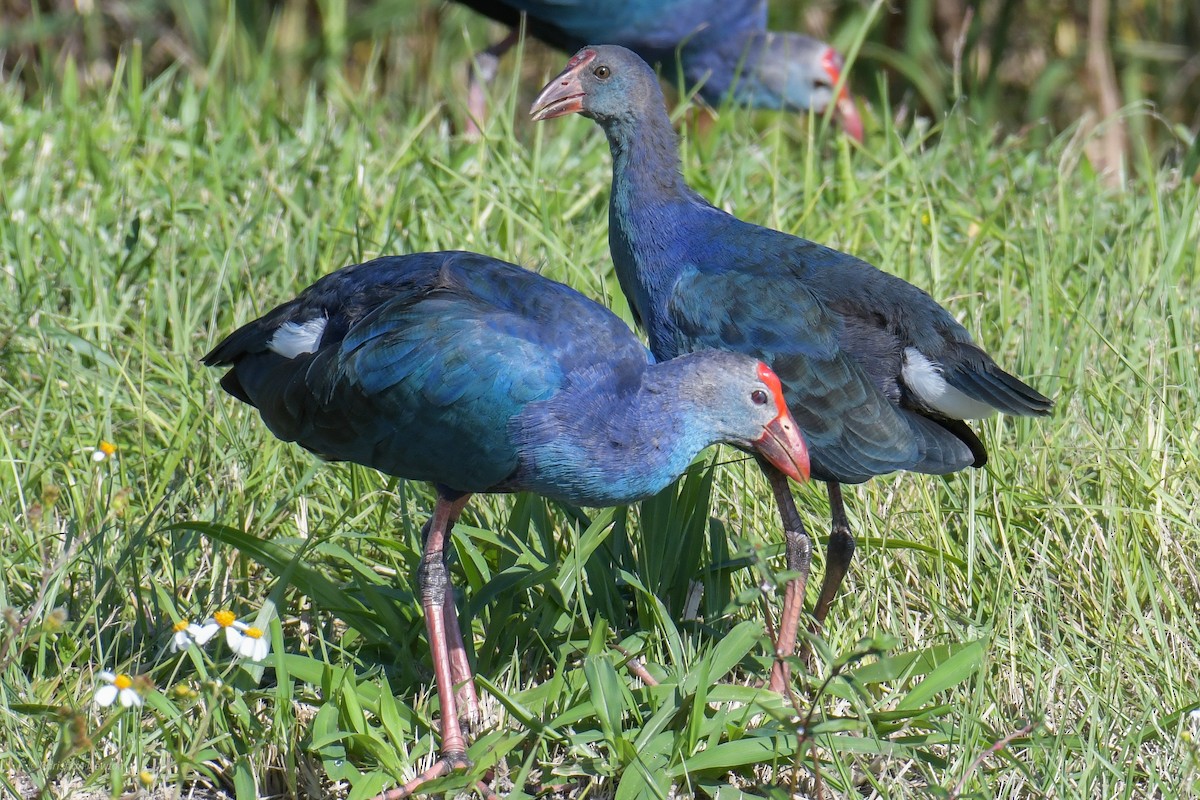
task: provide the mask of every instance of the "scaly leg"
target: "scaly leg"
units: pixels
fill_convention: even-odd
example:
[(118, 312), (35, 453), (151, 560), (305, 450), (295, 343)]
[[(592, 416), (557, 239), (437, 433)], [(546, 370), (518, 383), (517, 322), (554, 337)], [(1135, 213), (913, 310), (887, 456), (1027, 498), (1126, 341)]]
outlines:
[(460, 718), (465, 720), (470, 724), (476, 724), (481, 720), (477, 692), (460, 626), (452, 587), (447, 585), (443, 607), (443, 613), (448, 641), (452, 683), (456, 688), (457, 700), (460, 706)]
[[(440, 491), (433, 515), (427, 527), (421, 562), (418, 570), (417, 583), (425, 616), (441, 710), (441, 735), (440, 758), (433, 766), (403, 786), (378, 795), (374, 800), (399, 800), (412, 796), (425, 783), (444, 776), (457, 769), (467, 769), (472, 765), (466, 754), (466, 744), (457, 713), (454, 678), (445, 609), (447, 602), (453, 607), (449, 575), (443, 556), (448, 532), (469, 499), (469, 494), (449, 500)], [(495, 796), (482, 782), (478, 787), (487, 796)]]
[[(460, 718), (472, 723), (479, 722), (479, 709), (477, 693), (472, 670), (470, 666), (456, 608), (453, 586), (447, 579), (446, 593), (443, 603), (443, 617), (445, 621), (451, 668), (452, 685), (456, 687), (457, 701), (460, 707)], [(423, 527), (421, 535), (423, 549), (428, 539), (433, 520), (432, 516)], [(457, 518), (449, 519), (443, 540), (448, 543)], [(448, 558), (449, 548), (443, 549), (444, 563)]]
[(468, 76), (468, 101), (467, 105), (468, 115), (465, 131), (468, 138), (477, 138), (481, 131), (481, 126), (486, 117), (487, 109), (487, 88), (495, 77), (500, 59), (519, 39), (519, 29), (514, 29), (504, 39), (479, 53), (472, 59)]
[(856, 546), (846, 515), (840, 484), (836, 482), (828, 482), (827, 486), (830, 500), (831, 514), (831, 533), (827, 548), (826, 568), (818, 601), (814, 612), (815, 620), (814, 631), (819, 631), (824, 621), (849, 568)]
[(769, 684), (771, 690), (782, 693), (790, 680), (790, 668), (784, 660), (790, 657), (794, 652), (812, 557), (812, 542), (800, 518), (785, 475), (774, 467), (763, 463), (760, 459), (779, 508), (784, 528), (786, 561), (788, 570), (799, 574), (786, 585), (784, 604), (779, 625), (776, 644), (776, 660), (772, 667)]

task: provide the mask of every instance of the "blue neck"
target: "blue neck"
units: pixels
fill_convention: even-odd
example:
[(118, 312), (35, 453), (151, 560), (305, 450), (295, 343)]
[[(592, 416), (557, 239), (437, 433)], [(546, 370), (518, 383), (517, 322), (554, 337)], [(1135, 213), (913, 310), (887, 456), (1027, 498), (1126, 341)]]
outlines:
[(683, 180), (678, 152), (678, 139), (662, 106), (633, 118), (623, 117), (602, 123), (610, 145), (614, 171), (613, 200), (632, 207), (639, 203), (666, 202), (686, 197), (690, 192)]
[(669, 265), (679, 263), (679, 227), (698, 198), (686, 185), (681, 175), (677, 137), (662, 105), (634, 117), (603, 122), (613, 158), (613, 180), (610, 201), (609, 237), (610, 251), (622, 290), (630, 302), (639, 323), (647, 327), (655, 357), (668, 358), (678, 354), (664, 340), (666, 333), (653, 328), (654, 321), (665, 317), (651, 303), (664, 301), (677, 274)]
[(597, 506), (620, 505), (657, 494), (684, 472), (699, 452), (720, 438), (703, 392), (696, 393), (696, 369), (702, 359), (686, 358), (647, 366), (638, 385), (620, 385), (610, 374), (595, 382), (570, 387), (544, 403), (534, 404), (516, 419), (523, 457), (515, 482), (519, 487), (551, 496), (562, 496), (564, 490), (579, 503)]

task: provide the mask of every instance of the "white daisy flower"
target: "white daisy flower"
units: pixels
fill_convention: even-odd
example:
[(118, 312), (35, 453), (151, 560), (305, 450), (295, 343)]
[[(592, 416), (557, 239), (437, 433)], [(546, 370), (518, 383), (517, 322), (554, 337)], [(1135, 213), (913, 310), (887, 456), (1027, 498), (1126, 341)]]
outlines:
[(102, 440), (96, 448), (92, 452), (91, 456), (93, 461), (98, 463), (114, 457), (117, 450), (117, 446), (107, 441)]
[(270, 642), (262, 629), (247, 624), (236, 619), (232, 611), (224, 610), (216, 612), (205, 628), (206, 632), (211, 625), (225, 630), (226, 641), (231, 650), (237, 655), (260, 661), (265, 659), (270, 649)]
[(220, 627), (214, 620), (202, 625), (198, 625), (182, 619), (173, 626), (174, 632), (170, 646), (171, 652), (175, 653), (186, 649), (193, 643), (203, 646), (216, 634)]
[(266, 658), (270, 650), (270, 641), (262, 629), (238, 622), (226, 628), (226, 641), (230, 648), (235, 654), (260, 662)]
[(95, 690), (94, 697), (94, 703), (101, 707), (110, 707), (118, 698), (122, 707), (141, 706), (144, 700), (135, 685), (134, 679), (125, 673), (117, 674), (110, 671), (101, 671), (96, 676), (105, 683)]

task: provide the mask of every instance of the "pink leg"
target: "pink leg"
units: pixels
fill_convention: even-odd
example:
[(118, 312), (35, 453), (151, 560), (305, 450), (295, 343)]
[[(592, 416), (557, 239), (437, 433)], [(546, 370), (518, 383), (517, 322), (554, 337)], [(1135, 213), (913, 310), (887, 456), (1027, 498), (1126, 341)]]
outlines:
[[(403, 786), (380, 794), (373, 800), (399, 800), (410, 797), (428, 782), (446, 775), (457, 769), (467, 769), (472, 765), (466, 754), (466, 743), (457, 714), (451, 651), (448, 639), (445, 606), (448, 602), (453, 610), (453, 602), (450, 594), (449, 575), (444, 562), (444, 548), (448, 532), (469, 499), (469, 494), (455, 500), (447, 500), (439, 494), (425, 543), (417, 581), (426, 622), (441, 710), (441, 756), (433, 766)], [(477, 787), (488, 797), (496, 796), (481, 782)]]
[(812, 556), (812, 542), (801, 521), (789, 488), (786, 476), (773, 467), (764, 464), (764, 469), (772, 488), (783, 522), (787, 568), (799, 574), (787, 583), (776, 643), (776, 659), (770, 672), (769, 689), (783, 694), (790, 680), (790, 668), (785, 660), (794, 654)]
[[(442, 607), (448, 645), (451, 670), (451, 684), (456, 687), (456, 696), (460, 709), (460, 718), (472, 723), (479, 721), (479, 707), (473, 673), (468, 660), (465, 645), (460, 627), (452, 585), (448, 581)], [(449, 520), (444, 539), (448, 542), (457, 518)], [(429, 532), (428, 524), (422, 535), (427, 539)]]
[(474, 57), (469, 68), (468, 83), (468, 118), (465, 130), (467, 137), (477, 138), (487, 112), (487, 88), (495, 77), (500, 59), (519, 39), (519, 30), (514, 29), (504, 39), (479, 53)]
[(461, 707), (460, 714), (470, 725), (480, 722), (480, 713), (477, 693), (474, 680), (473, 671), (470, 666), (460, 626), (452, 588), (447, 586), (443, 607), (443, 613), (449, 645), (449, 654), (452, 686), (457, 687), (457, 700)]

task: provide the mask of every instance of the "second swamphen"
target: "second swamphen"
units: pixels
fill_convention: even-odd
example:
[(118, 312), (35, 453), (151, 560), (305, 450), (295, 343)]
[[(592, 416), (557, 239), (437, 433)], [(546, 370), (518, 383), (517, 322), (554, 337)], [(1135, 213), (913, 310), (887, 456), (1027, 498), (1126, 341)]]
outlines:
[[(614, 164), (609, 219), (609, 246), (620, 283), (657, 359), (666, 359), (701, 348), (720, 347), (760, 357), (777, 372), (810, 448), (813, 475), (827, 482), (833, 520), (826, 574), (815, 611), (818, 624), (824, 619), (851, 560), (854, 547), (839, 486), (898, 470), (943, 474), (986, 463), (986, 448), (964, 421), (1001, 412), (1018, 415), (1048, 415), (1052, 401), (999, 367), (972, 339), (968, 332), (924, 291), (853, 256), (789, 234), (747, 223), (711, 205), (686, 185), (681, 174), (677, 143), (654, 72), (633, 52), (618, 46), (593, 46), (580, 50), (535, 100), (531, 113), (538, 120), (578, 112), (596, 121), (606, 133)], [(766, 469), (783, 516), (789, 567), (803, 576), (788, 586), (777, 648), (784, 657), (791, 654), (812, 550), (785, 481), (769, 465)], [(777, 664), (772, 676), (772, 688), (781, 689), (787, 669)]]
[(754, 452), (797, 481), (808, 477), (807, 452), (773, 371), (752, 357), (713, 350), (654, 364), (633, 332), (611, 312), (566, 286), (506, 262), (468, 252), (442, 252), (383, 258), (331, 272), (290, 301), (234, 332), (202, 359), (206, 366), (230, 366), (220, 383), (229, 394), (257, 408), (271, 432), (328, 460), (352, 461), (401, 478), (433, 482), (437, 503), (427, 526), (417, 583), (427, 625), (441, 710), (441, 760), (387, 798), (406, 797), (426, 782), (468, 763), (457, 703), (475, 718), (477, 701), (443, 554), (451, 529), (472, 493), (531, 491), (579, 505), (622, 505), (656, 494), (679, 477), (702, 449), (722, 441)]
[(469, 100), (471, 114), (481, 119), (485, 102), (479, 80), (489, 81), (495, 72), (497, 60), (516, 40), (516, 30), (524, 13), (529, 34), (568, 53), (594, 41), (626, 46), (651, 64), (660, 64), (668, 81), (697, 89), (708, 104), (718, 106), (727, 100), (751, 107), (822, 114), (832, 103), (834, 117), (851, 137), (862, 141), (862, 123), (856, 107), (844, 85), (838, 90), (844, 64), (841, 55), (826, 43), (798, 33), (767, 31), (768, 13), (766, 0), (459, 0), (475, 10), (514, 28), (514, 33), (476, 57)]

